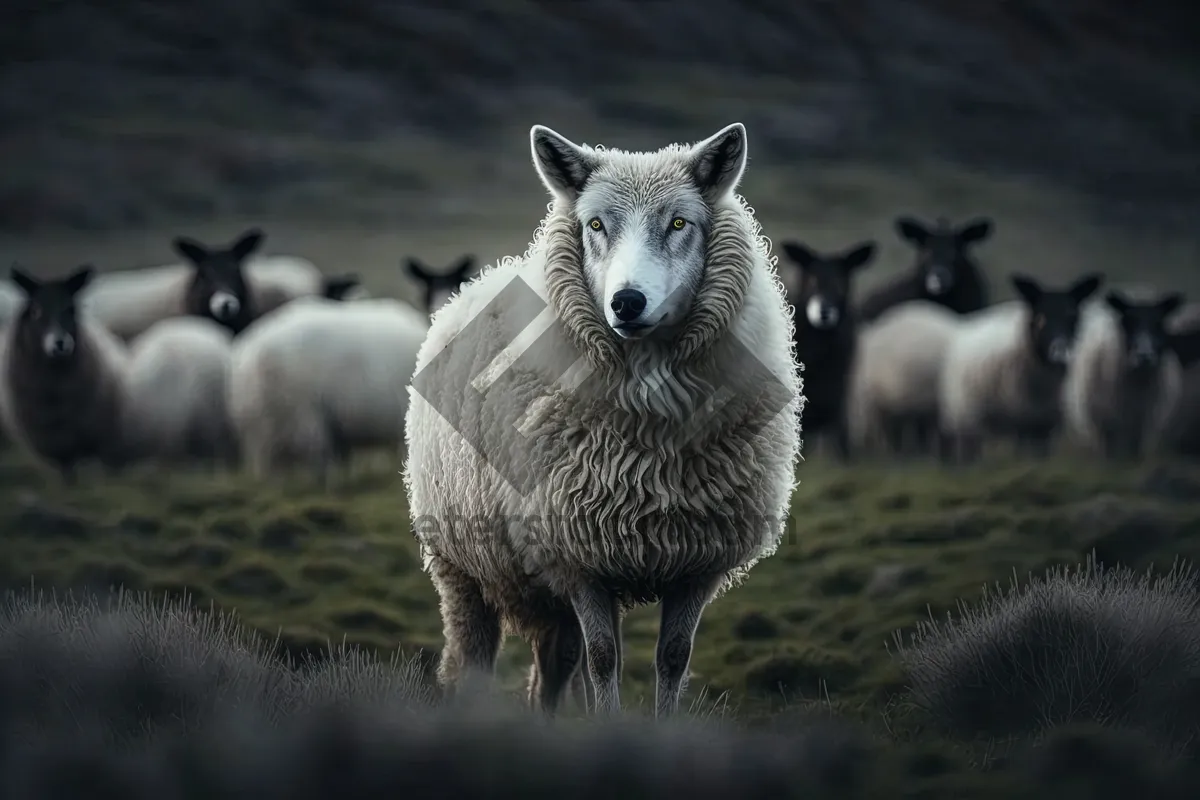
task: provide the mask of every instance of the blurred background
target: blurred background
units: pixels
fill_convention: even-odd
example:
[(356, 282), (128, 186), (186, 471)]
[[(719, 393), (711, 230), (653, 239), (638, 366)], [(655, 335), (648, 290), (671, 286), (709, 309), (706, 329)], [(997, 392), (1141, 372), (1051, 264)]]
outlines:
[(823, 247), (876, 236), (885, 250), (868, 283), (911, 256), (889, 227), (895, 213), (994, 216), (997, 234), (978, 254), (994, 270), (1073, 271), (1087, 264), (1195, 279), (1195, 200), (1200, 183), (1200, 50), (1196, 46), (1200, 11), (1185, 3), (1102, 0), (910, 0), (626, 2), (287, 0), (87, 3), (19, 1), (0, 12), (0, 128), (6, 165), (0, 178), (0, 223), (5, 254), (54, 271), (90, 258), (103, 268), (168, 262), (168, 238), (176, 232), (227, 240), (252, 221), (266, 226), (268, 251), (299, 251), (322, 264), (363, 270), (376, 290), (404, 288), (394, 265), (408, 252), (438, 264), (470, 250), (487, 260), (523, 249), (548, 200), (530, 164), (527, 132), (534, 122), (548, 125), (576, 141), (639, 149), (698, 139), (737, 119), (749, 127), (751, 163), (743, 188), (773, 239), (796, 235)]
[[(895, 215), (993, 218), (996, 232), (976, 249), (1000, 299), (1013, 294), (1004, 274), (1017, 269), (1062, 282), (1090, 269), (1200, 295), (1200, 46), (1200, 6), (1172, 0), (699, 0), (676, 2), (473, 0), (439, 3), (395, 0), (15, 1), (0, 9), (0, 257), (49, 276), (89, 261), (106, 270), (169, 263), (173, 235), (224, 244), (253, 224), (267, 231), (264, 252), (305, 255), (328, 273), (359, 272), (373, 293), (413, 296), (401, 263), (411, 254), (436, 267), (473, 252), (483, 263), (523, 251), (549, 200), (530, 162), (528, 128), (544, 123), (577, 142), (641, 149), (700, 139), (736, 120), (748, 126), (750, 164), (742, 189), (774, 242), (793, 237), (828, 250), (875, 238), (882, 255), (860, 280), (865, 287), (912, 263), (914, 252), (892, 230)], [(978, 594), (981, 585), (1081, 559), (1090, 552), (1138, 566), (1200, 551), (1200, 476), (1155, 468), (1121, 471), (1090, 464), (1009, 464), (949, 473), (930, 466), (840, 468), (812, 463), (796, 494), (794, 533), (780, 552), (704, 617), (693, 685), (771, 704), (800, 693), (859, 709), (882, 707), (899, 683), (882, 643), (896, 630)], [(418, 562), (395, 463), (360, 469), (327, 494), (306, 485), (258, 486), (237, 475), (153, 473), (116, 480), (98, 476), (69, 491), (9, 452), (0, 462), (0, 578), (19, 585), (116, 585), (181, 594), (232, 609), (298, 654), (340, 640), (385, 650), (441, 647), (436, 597)], [(652, 691), (650, 664), (657, 619), (647, 610), (629, 621), (626, 666), (630, 704)], [(506, 653), (507, 680), (518, 687), (527, 655), (516, 646)]]

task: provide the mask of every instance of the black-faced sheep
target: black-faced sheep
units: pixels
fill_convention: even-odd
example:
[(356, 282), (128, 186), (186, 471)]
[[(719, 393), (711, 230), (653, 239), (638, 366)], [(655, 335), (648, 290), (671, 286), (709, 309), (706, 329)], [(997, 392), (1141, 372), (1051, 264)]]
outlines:
[(859, 316), (865, 322), (872, 321), (890, 307), (909, 300), (922, 299), (940, 304), (959, 314), (971, 313), (988, 306), (988, 284), (984, 273), (971, 257), (970, 247), (992, 235), (993, 223), (989, 218), (976, 218), (955, 229), (947, 220), (939, 218), (932, 229), (912, 217), (900, 216), (894, 222), (899, 236), (917, 249), (917, 257), (913, 268), (871, 291), (859, 306)]
[(228, 329), (208, 319), (197, 317), (175, 317), (156, 322), (131, 343), (127, 385), (126, 424), (126, 446), (130, 459), (178, 463), (201, 462), (235, 464), (238, 452), (226, 406), (226, 391), (233, 335)]
[(243, 267), (246, 260), (261, 244), (264, 234), (256, 229), (244, 233), (228, 247), (212, 248), (186, 237), (177, 237), (173, 242), (174, 248), (189, 264), (105, 273), (98, 276), (80, 298), (82, 307), (118, 337), (130, 341), (156, 322), (169, 317), (191, 315), (211, 318), (236, 333), (245, 328), (258, 314), (255, 299), (249, 288)]
[(857, 271), (869, 265), (875, 254), (876, 246), (874, 242), (863, 242), (834, 255), (822, 255), (800, 242), (786, 241), (781, 244), (785, 254), (798, 268), (798, 274), (792, 282), (788, 298), (794, 309), (796, 356), (803, 368), (806, 390), (802, 424), (807, 437), (829, 435), (840, 457), (848, 459), (850, 452), (846, 422), (846, 401), (848, 377), (854, 361), (857, 337), (857, 324), (850, 306), (854, 277)]
[(445, 641), (439, 669), (442, 682), (454, 686), (466, 673), (492, 674), (505, 630), (531, 641), (535, 661), (530, 702), (547, 712), (554, 711), (585, 652), (599, 713), (618, 710), (621, 609), (637, 603), (661, 602), (662, 616), (655, 655), (657, 715), (677, 711), (701, 614), (711, 600), (775, 550), (783, 534), (799, 453), (799, 412), (803, 401), (786, 298), (751, 210), (735, 192), (746, 164), (746, 129), (735, 123), (694, 146), (674, 145), (652, 153), (580, 146), (542, 126), (531, 129), (534, 166), (554, 200), (527, 253), (487, 268), (436, 314), (420, 351), (405, 424), (408, 456), (404, 472), (416, 536), (440, 599)]
[(349, 273), (342, 275), (323, 277), (322, 284), (321, 296), (328, 300), (340, 301), (353, 298), (363, 292), (360, 277), (354, 274)]
[(1064, 289), (1046, 289), (1030, 276), (1015, 274), (1010, 278), (1021, 299), (1003, 303), (964, 317), (946, 353), (940, 381), (941, 429), (949, 437), (959, 458), (969, 461), (977, 457), (985, 436), (1013, 437), (1020, 449), (1044, 456), (1062, 421), (1062, 388), (1076, 343), (1082, 304), (1103, 285), (1103, 275), (1088, 274)]
[(111, 469), (125, 465), (122, 424), (125, 401), (128, 354), (123, 343), (79, 308), (77, 298), (93, 276), (93, 269), (86, 266), (59, 280), (39, 280), (14, 266), (11, 271), (13, 281), (27, 297), (17, 317), (5, 330), (3, 375), (4, 411), (8, 418), (7, 430), (16, 442), (40, 460), (56, 467), (65, 482), (74, 483), (76, 464), (95, 459)]
[(939, 382), (945, 356), (963, 318), (940, 304), (922, 300), (914, 300), (892, 307), (860, 331), (857, 353), (849, 384), (848, 397), (848, 425), (852, 448), (865, 449), (882, 444), (893, 454), (928, 452), (934, 444), (944, 444), (939, 434)]
[(1067, 428), (1074, 439), (1093, 452), (1112, 458), (1138, 458), (1145, 450), (1158, 451), (1168, 420), (1179, 400), (1182, 380), (1180, 362), (1172, 351), (1167, 322), (1184, 303), (1183, 295), (1174, 293), (1150, 300), (1135, 301), (1119, 290), (1110, 290), (1105, 299), (1107, 307), (1097, 305), (1087, 308), (1078, 339), (1078, 345), (1064, 387), (1064, 411)]
[(422, 285), (423, 309), (431, 315), (444, 305), (459, 289), (476, 267), (476, 257), (468, 253), (447, 270), (440, 272), (432, 270), (417, 258), (410, 257), (405, 261), (408, 274)]
[(253, 474), (262, 478), (298, 463), (309, 465), (322, 485), (326, 483), (331, 465), (345, 462), (355, 449), (400, 445), (403, 437), (402, 423), (409, 398), (404, 388), (414, 373), (418, 349), (428, 330), (427, 317), (406, 303), (385, 298), (338, 302), (310, 296), (296, 300), (261, 319), (234, 342), (227, 393), (228, 407), (242, 454)]

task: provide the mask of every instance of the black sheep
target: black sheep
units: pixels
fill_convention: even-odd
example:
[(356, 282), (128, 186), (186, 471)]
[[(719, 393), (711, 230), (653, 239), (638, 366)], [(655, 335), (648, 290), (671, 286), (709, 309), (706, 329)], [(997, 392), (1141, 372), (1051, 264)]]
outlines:
[(902, 215), (894, 221), (899, 236), (917, 248), (917, 257), (913, 268), (871, 291), (859, 306), (859, 318), (865, 322), (871, 322), (889, 308), (909, 300), (922, 299), (940, 304), (959, 314), (966, 314), (986, 307), (989, 303), (989, 291), (984, 273), (969, 255), (970, 246), (988, 238), (993, 231), (993, 222), (987, 217), (974, 219), (956, 228), (940, 217), (932, 229), (912, 217)]

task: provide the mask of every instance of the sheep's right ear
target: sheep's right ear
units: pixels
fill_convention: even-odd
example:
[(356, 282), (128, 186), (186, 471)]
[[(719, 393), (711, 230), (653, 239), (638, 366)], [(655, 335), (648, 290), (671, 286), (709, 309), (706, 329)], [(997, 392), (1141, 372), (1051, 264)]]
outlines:
[(466, 276), (475, 266), (476, 258), (474, 254), (468, 254), (463, 256), (455, 267), (449, 272), (452, 276), (461, 278)]
[(1011, 277), (1012, 284), (1017, 292), (1027, 305), (1034, 307), (1038, 304), (1043, 294), (1042, 288), (1038, 282), (1030, 276), (1019, 273), (1014, 273)]
[(803, 269), (807, 269), (818, 260), (818, 256), (812, 249), (801, 243), (796, 241), (786, 241), (781, 244), (785, 253), (791, 261), (798, 265)]
[(930, 232), (926, 226), (911, 216), (901, 216), (896, 218), (894, 223), (896, 231), (901, 238), (919, 247), (924, 246), (930, 236)]
[(590, 175), (598, 164), (597, 158), (591, 153), (550, 128), (535, 124), (530, 131), (531, 148), (535, 167), (542, 181), (553, 196), (573, 201), (583, 189)]
[(172, 243), (173, 249), (182, 256), (193, 264), (198, 266), (204, 263), (210, 256), (208, 249), (197, 241), (188, 237), (184, 237), (180, 236), (175, 238)]
[(1113, 289), (1106, 294), (1105, 301), (1110, 308), (1118, 314), (1123, 316), (1130, 310), (1130, 304), (1125, 296), (1120, 291)]
[(425, 268), (423, 264), (415, 258), (410, 257), (406, 259), (406, 268), (409, 274), (414, 278), (425, 283), (431, 282), (432, 277)]
[(1100, 273), (1091, 273), (1082, 277), (1074, 283), (1068, 291), (1074, 301), (1077, 305), (1081, 304), (1100, 288), (1105, 280), (1105, 276)]
[(15, 265), (10, 268), (10, 276), (13, 282), (28, 296), (32, 296), (41, 286), (41, 282), (32, 276), (28, 274)]
[(95, 269), (90, 265), (83, 265), (70, 275), (64, 282), (64, 287), (71, 296), (74, 296), (84, 289), (94, 276)]

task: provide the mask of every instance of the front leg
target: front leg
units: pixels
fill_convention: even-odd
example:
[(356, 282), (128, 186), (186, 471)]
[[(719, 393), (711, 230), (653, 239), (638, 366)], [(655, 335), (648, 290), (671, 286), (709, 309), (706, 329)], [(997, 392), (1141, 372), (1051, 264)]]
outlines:
[(664, 595), (661, 604), (661, 620), (655, 660), (656, 674), (656, 717), (663, 717), (676, 713), (684, 690), (696, 631), (704, 609), (725, 577), (721, 574), (672, 586)]
[(595, 712), (601, 715), (616, 714), (620, 709), (618, 682), (618, 668), (620, 660), (619, 631), (619, 610), (616, 598), (612, 593), (597, 585), (589, 583), (579, 587), (571, 594), (571, 602), (578, 617), (583, 636), (588, 670), (591, 678)]

